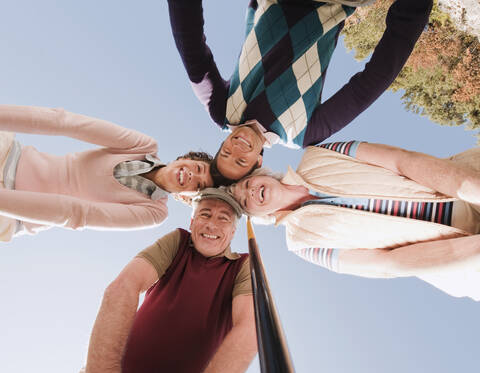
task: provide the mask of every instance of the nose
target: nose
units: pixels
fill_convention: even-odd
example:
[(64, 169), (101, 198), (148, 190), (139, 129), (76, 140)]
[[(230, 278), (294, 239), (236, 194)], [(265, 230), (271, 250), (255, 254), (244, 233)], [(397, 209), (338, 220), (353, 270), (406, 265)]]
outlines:
[(235, 156), (239, 154), (240, 153), (242, 153), (242, 149), (241, 144), (237, 141), (232, 143), (232, 154)]
[(214, 219), (209, 219), (206, 223), (205, 225), (205, 229), (208, 231), (212, 231), (214, 229), (213, 225), (213, 221), (212, 220)]

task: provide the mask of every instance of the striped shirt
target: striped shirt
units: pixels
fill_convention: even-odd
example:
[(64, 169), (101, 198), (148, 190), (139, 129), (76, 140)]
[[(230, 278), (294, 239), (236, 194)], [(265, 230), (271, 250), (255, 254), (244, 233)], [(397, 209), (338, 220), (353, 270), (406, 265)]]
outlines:
[(310, 190), (310, 194), (318, 198), (314, 200), (306, 201), (302, 206), (314, 204), (325, 204), (383, 214), (433, 222), (446, 225), (451, 225), (451, 219), (453, 202), (425, 202), (381, 199), (352, 198), (329, 196)]
[[(3, 174), (3, 182), (5, 189), (14, 190), (15, 186), (16, 175), (18, 163), (21, 155), (21, 144), (17, 140), (13, 140), (12, 145), (10, 149), (6, 160), (4, 165)], [(17, 219), (16, 224), (15, 233), (21, 232), (24, 228), (22, 221)]]
[(316, 146), (321, 147), (330, 150), (336, 151), (336, 152), (353, 157), (357, 156), (356, 155), (356, 152), (360, 143), (362, 143), (359, 141), (351, 141), (347, 142), (335, 142), (331, 143), (319, 144)]
[(148, 196), (154, 201), (167, 196), (168, 192), (161, 188), (152, 181), (140, 175), (150, 172), (156, 167), (165, 166), (159, 159), (147, 153), (145, 161), (135, 160), (122, 162), (115, 166), (113, 175), (117, 181), (126, 186)]
[[(330, 196), (310, 190), (311, 195), (317, 197), (317, 199), (307, 201), (303, 203), (301, 207), (316, 204), (322, 204), (331, 205), (382, 214), (432, 222), (450, 226), (452, 219), (453, 202), (424, 202), (382, 199), (355, 198)], [(306, 260), (334, 271), (338, 270), (338, 249), (326, 248), (306, 248), (295, 252), (299, 256)], [(324, 148), (336, 151), (340, 153), (354, 157), (357, 149), (360, 142), (354, 141), (348, 142), (339, 142), (317, 145)]]
[(11, 190), (15, 189), (15, 185), (16, 173), (18, 162), (20, 158), (21, 152), (21, 145), (17, 140), (13, 140), (12, 145), (10, 149), (4, 166), (3, 173), (3, 181), (5, 188)]

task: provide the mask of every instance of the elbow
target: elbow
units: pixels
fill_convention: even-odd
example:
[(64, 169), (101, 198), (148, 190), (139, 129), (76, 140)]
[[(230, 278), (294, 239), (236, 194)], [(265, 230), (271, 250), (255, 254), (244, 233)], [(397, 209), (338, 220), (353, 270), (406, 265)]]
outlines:
[(410, 277), (415, 275), (413, 268), (416, 266), (412, 263), (413, 259), (409, 260), (403, 257), (397, 253), (395, 249), (385, 253), (384, 257), (381, 276), (378, 277), (387, 278)]
[(244, 336), (242, 345), (244, 350), (246, 354), (247, 360), (250, 361), (254, 358), (258, 351), (258, 346), (256, 332), (255, 323), (253, 322), (248, 326), (248, 330), (244, 331)]
[(400, 175), (406, 175), (408, 169), (412, 164), (415, 160), (415, 152), (410, 151), (405, 149), (397, 148), (392, 148), (392, 153), (393, 151), (392, 157), (393, 161), (391, 170), (396, 173)]
[(248, 341), (247, 345), (247, 349), (253, 358), (257, 352), (258, 350), (257, 338), (256, 331), (255, 323), (252, 323), (250, 326)]
[(106, 300), (115, 299), (118, 295), (122, 293), (122, 290), (124, 286), (124, 284), (123, 284), (117, 280), (114, 280), (113, 282), (108, 285), (104, 292), (103, 298)]
[(458, 197), (463, 200), (467, 202), (475, 205), (480, 206), (480, 172), (473, 172), (465, 178), (461, 183), (457, 192)]
[(127, 278), (119, 277), (108, 285), (104, 292), (104, 300), (113, 300), (126, 297), (133, 298), (138, 298), (140, 291), (138, 288), (137, 290)]
[(252, 360), (258, 350), (257, 338), (256, 331), (255, 318), (249, 320), (245, 320), (242, 322), (234, 326), (238, 331), (238, 336), (241, 336), (242, 344), (242, 348), (249, 357)]

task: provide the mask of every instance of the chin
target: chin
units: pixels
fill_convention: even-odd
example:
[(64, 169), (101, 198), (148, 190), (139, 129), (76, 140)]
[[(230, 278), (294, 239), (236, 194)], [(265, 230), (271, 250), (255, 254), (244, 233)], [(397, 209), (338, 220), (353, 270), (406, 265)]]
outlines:
[(198, 249), (197, 247), (197, 251), (199, 251), (203, 256), (208, 257), (212, 257), (216, 255), (217, 255), (223, 251), (216, 248), (202, 248)]

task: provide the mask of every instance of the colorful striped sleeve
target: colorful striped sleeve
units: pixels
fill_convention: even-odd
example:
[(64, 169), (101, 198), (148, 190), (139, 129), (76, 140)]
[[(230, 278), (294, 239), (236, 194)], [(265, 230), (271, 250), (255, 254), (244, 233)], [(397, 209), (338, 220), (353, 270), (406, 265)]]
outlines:
[(338, 152), (342, 154), (354, 157), (356, 156), (356, 152), (358, 147), (361, 142), (359, 141), (351, 141), (347, 142), (338, 142), (319, 144), (315, 146), (317, 146), (334, 151)]
[(328, 269), (335, 272), (338, 272), (338, 258), (339, 250), (331, 248), (305, 248), (300, 250), (294, 251), (295, 254), (303, 259), (312, 263)]

